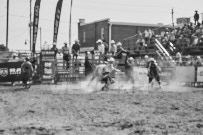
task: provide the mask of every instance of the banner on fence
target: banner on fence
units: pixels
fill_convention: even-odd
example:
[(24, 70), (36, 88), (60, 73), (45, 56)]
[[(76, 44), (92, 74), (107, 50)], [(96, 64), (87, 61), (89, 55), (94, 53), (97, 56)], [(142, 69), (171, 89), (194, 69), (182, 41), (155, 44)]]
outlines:
[(203, 82), (203, 67), (197, 67), (197, 82)]
[(20, 75), (21, 77), (21, 66), (22, 62), (10, 62), (6, 63), (0, 63), (0, 82), (12, 82), (19, 81), (21, 80)]
[(55, 51), (47, 50), (43, 50), (41, 53), (41, 58), (42, 74), (42, 80), (43, 82), (47, 82), (49, 83), (53, 81), (55, 76), (55, 71), (56, 65), (55, 67), (56, 62), (55, 55)]
[(195, 67), (193, 66), (177, 66), (175, 70), (175, 74), (176, 82), (194, 82), (195, 80)]

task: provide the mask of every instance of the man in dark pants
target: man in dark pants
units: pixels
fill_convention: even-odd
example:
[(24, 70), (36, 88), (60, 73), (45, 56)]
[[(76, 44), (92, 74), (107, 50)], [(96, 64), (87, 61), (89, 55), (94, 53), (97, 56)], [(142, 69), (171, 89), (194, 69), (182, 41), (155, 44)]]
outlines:
[(115, 72), (119, 72), (121, 70), (116, 69), (114, 66), (115, 59), (111, 57), (112, 58), (110, 58), (106, 61), (108, 62), (107, 64), (103, 69), (102, 73), (102, 77), (101, 82), (105, 84), (104, 85), (102, 88), (102, 91), (107, 90), (109, 89), (109, 85), (114, 83), (115, 81)]
[(55, 51), (55, 57), (58, 52), (58, 48), (56, 46), (56, 42), (54, 42), (52, 47), (51, 50), (51, 51)]
[(31, 80), (33, 72), (33, 68), (29, 58), (27, 58), (29, 57), (25, 58), (25, 62), (23, 62), (21, 66), (22, 74), (22, 81), (25, 86), (25, 88), (28, 88), (28, 85), (31, 83), (29, 81)]
[(150, 58), (147, 65), (148, 70), (148, 74), (147, 74), (149, 78), (149, 85), (150, 83), (152, 88), (153, 86), (153, 81), (152, 83), (153, 79), (156, 79), (157, 83), (158, 81), (159, 87), (160, 89), (161, 87), (160, 74), (159, 76), (160, 72), (160, 69), (157, 64), (154, 58)]
[[(67, 69), (69, 68), (69, 62), (71, 55), (70, 57), (69, 51), (69, 47), (67, 46), (67, 42), (65, 42), (63, 47), (62, 47), (63, 61), (63, 67)], [(66, 66), (65, 67), (65, 65), (66, 65)]]
[(75, 57), (77, 61), (77, 58), (80, 52), (80, 47), (79, 40), (77, 38), (75, 41), (75, 45), (74, 43), (72, 47), (73, 61)]
[(195, 23), (196, 26), (198, 24), (199, 16), (198, 11), (195, 11), (194, 19)]

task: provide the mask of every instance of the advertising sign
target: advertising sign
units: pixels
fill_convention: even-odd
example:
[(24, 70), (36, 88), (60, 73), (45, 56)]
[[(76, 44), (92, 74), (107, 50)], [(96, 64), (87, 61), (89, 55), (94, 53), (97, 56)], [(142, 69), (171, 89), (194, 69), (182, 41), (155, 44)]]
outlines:
[(0, 82), (11, 82), (20, 81), (21, 79), (21, 66), (22, 62), (9, 62), (5, 63), (0, 63)]
[(176, 82), (194, 82), (195, 80), (195, 67), (193, 66), (177, 66), (175, 71), (177, 72), (175, 72), (176, 74), (175, 73)]
[(197, 82), (203, 82), (203, 67), (197, 67)]
[(42, 74), (42, 81), (45, 82), (49, 83), (53, 81), (55, 76), (55, 71), (56, 65), (55, 67), (56, 62), (55, 55), (55, 51), (47, 50), (42, 50), (41, 53), (41, 58)]

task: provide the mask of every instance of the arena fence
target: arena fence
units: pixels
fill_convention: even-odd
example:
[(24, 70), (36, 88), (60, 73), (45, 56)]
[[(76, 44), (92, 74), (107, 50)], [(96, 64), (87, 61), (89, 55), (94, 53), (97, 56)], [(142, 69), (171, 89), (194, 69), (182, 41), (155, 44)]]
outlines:
[[(97, 55), (93, 55), (87, 59), (83, 57), (76, 60), (71, 58), (67, 63), (63, 61), (63, 55), (56, 56), (54, 51), (44, 50), (36, 56), (39, 57), (36, 68), (35, 77), (34, 81), (37, 81), (43, 84), (45, 83), (52, 84), (62, 82), (69, 82), (67, 83), (76, 82), (85, 79), (87, 70), (90, 68), (91, 72), (95, 69), (96, 65), (104, 63), (104, 56)], [(167, 84), (176, 82), (174, 83), (181, 85), (195, 87), (203, 87), (203, 66), (165, 66), (161, 67), (161, 71), (162, 69), (161, 78), (162, 82), (166, 82)], [(11, 82), (17, 82), (21, 80), (20, 76), (21, 72), (20, 66), (21, 68), (22, 61), (17, 62), (6, 62), (0, 63), (0, 83)], [(133, 70), (134, 70), (134, 75), (135, 81), (141, 85), (148, 82), (147, 73), (147, 69), (143, 66), (135, 66)], [(125, 71), (125, 57), (122, 59), (116, 59), (116, 67), (122, 71), (122, 78)], [(89, 68), (86, 64), (87, 60), (90, 63)]]

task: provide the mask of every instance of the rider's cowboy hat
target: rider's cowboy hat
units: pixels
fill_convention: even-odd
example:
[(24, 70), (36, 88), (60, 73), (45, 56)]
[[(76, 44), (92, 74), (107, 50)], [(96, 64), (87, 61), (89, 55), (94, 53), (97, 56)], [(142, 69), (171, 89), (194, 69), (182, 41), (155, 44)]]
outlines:
[(149, 58), (149, 61), (154, 61), (155, 63), (155, 59), (153, 58)]
[(133, 57), (129, 57), (131, 58), (127, 58), (129, 59), (127, 60), (134, 61)]
[(111, 40), (111, 44), (115, 44), (115, 41), (113, 40)]
[(117, 46), (122, 46), (122, 44), (123, 43), (119, 42), (118, 41)]
[(114, 62), (116, 60), (112, 57), (107, 60), (109, 62)]
[(98, 43), (102, 43), (102, 41), (103, 40), (99, 39), (95, 42)]

